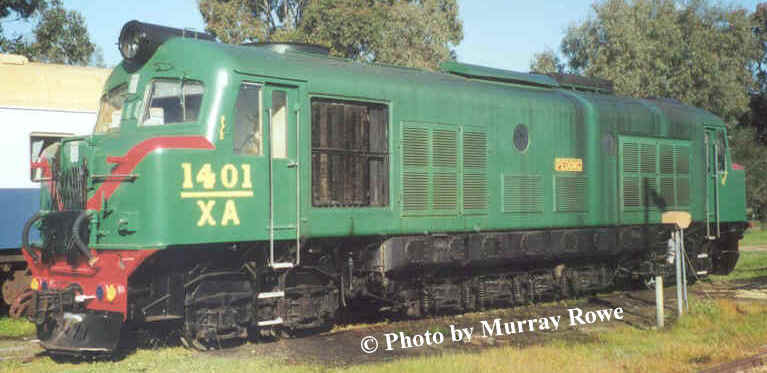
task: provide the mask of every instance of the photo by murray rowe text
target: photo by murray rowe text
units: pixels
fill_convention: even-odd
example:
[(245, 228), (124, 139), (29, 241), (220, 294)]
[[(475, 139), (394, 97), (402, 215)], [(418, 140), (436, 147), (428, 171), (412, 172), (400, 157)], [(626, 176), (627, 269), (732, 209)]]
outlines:
[(624, 319), (624, 311), (622, 307), (587, 311), (577, 307), (567, 309), (567, 315), (560, 315), (544, 316), (521, 320), (504, 320), (500, 318), (481, 320), (478, 325), (466, 327), (457, 327), (451, 324), (447, 329), (434, 331), (428, 330), (422, 333), (396, 332), (388, 332), (379, 337), (369, 336), (362, 338), (360, 345), (362, 351), (369, 354), (379, 351), (383, 352), (429, 346), (440, 345), (446, 343), (468, 343), (477, 338), (491, 338), (538, 332), (554, 332), (566, 327), (575, 327)]

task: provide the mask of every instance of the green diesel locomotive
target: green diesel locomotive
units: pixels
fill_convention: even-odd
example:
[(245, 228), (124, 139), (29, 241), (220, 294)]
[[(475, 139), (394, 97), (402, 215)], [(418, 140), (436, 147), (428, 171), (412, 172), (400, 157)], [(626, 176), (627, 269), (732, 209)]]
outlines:
[[(746, 228), (744, 170), (730, 159), (725, 124), (709, 112), (666, 99), (637, 99), (612, 95), (610, 83), (570, 76), (526, 74), (446, 61), (439, 72), (352, 62), (328, 56), (325, 48), (295, 44), (223, 45), (207, 35), (130, 21), (123, 27), (119, 45), (124, 58), (105, 84), (98, 121), (91, 136), (66, 139), (45, 153), (50, 156), (35, 165), (43, 170), (42, 210), (24, 227), (25, 254), (34, 278), (27, 299), (42, 345), (54, 353), (112, 352), (127, 328), (178, 328), (185, 343), (203, 349), (247, 336), (328, 329), (343, 308), (362, 305), (412, 317), (461, 312), (567, 297), (639, 282), (674, 268), (666, 249), (672, 227), (661, 223), (661, 214), (672, 210), (689, 212), (694, 220), (686, 235), (688, 273), (696, 277), (731, 271), (737, 260), (738, 241)], [(29, 230), (39, 228), (42, 242), (28, 243)]]

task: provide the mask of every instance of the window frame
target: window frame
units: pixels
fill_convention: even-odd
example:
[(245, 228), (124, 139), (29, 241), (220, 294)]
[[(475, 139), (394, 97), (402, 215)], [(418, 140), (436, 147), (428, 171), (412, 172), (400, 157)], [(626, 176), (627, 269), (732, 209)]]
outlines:
[[(128, 83), (123, 82), (116, 85), (107, 91), (106, 93), (102, 94), (99, 100), (99, 107), (96, 116), (96, 122), (91, 132), (92, 134), (97, 135), (101, 135), (113, 133), (119, 131), (122, 123), (122, 119), (126, 112), (125, 109), (129, 100), (130, 93)], [(126, 92), (124, 93), (126, 96), (122, 103), (121, 111), (120, 120), (115, 127), (111, 127), (107, 126), (106, 130), (97, 132), (96, 130), (99, 125), (99, 121), (101, 117), (103, 105), (106, 103), (106, 98), (115, 92), (125, 87)]]
[[(231, 111), (233, 124), (231, 126), (229, 134), (232, 144), (231, 149), (233, 154), (240, 156), (260, 157), (264, 157), (266, 153), (264, 150), (265, 131), (264, 122), (264, 106), (263, 106), (265, 83), (249, 80), (241, 80), (237, 85), (236, 93), (233, 102)], [(260, 135), (259, 144), (259, 148), (257, 153), (250, 153), (239, 151), (235, 149), (236, 139), (237, 118), (238, 114), (237, 108), (237, 104), (240, 97), (240, 90), (243, 85), (249, 85), (259, 87), (257, 114), (258, 112), (258, 123)], [(271, 141), (269, 145), (271, 147)]]
[[(200, 121), (203, 115), (204, 102), (207, 96), (207, 88), (205, 84), (202, 80), (182, 78), (166, 77), (153, 77), (146, 83), (143, 98), (140, 103), (136, 104), (142, 106), (140, 110), (135, 110), (141, 113), (140, 118), (137, 118), (138, 128), (164, 128), (169, 125), (173, 127), (183, 125), (193, 124)], [(152, 95), (154, 83), (158, 81), (194, 82), (200, 85), (202, 89), (202, 96), (200, 100), (200, 106), (196, 120), (191, 120), (179, 122), (167, 122), (160, 125), (145, 125), (145, 122), (148, 117), (149, 110), (151, 109), (151, 104), (150, 100)], [(183, 87), (180, 94), (183, 95)]]

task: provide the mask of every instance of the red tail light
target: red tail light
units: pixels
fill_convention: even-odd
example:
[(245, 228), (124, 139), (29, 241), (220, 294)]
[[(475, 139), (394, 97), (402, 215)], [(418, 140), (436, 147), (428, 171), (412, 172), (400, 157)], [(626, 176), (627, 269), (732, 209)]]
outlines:
[(732, 169), (735, 170), (745, 170), (745, 168), (744, 166), (737, 163), (732, 163)]

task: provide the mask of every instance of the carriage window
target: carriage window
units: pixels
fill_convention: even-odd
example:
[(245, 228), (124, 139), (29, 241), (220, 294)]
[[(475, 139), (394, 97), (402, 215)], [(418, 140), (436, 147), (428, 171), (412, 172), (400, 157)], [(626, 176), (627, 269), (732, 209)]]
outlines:
[(197, 121), (200, 111), (203, 93), (203, 87), (200, 82), (185, 80), (156, 80), (152, 82), (149, 101), (142, 123), (143, 126), (157, 126), (172, 123), (180, 123)]
[(42, 163), (45, 159), (50, 159), (54, 157), (58, 149), (59, 144), (62, 138), (75, 135), (71, 133), (32, 133), (30, 136), (30, 161), (31, 167), (30, 176), (30, 180), (36, 182), (44, 180), (44, 167)]
[(370, 103), (324, 99), (312, 99), (311, 137), (312, 143), (312, 204), (316, 207), (354, 207), (385, 206), (389, 205), (389, 182), (388, 109), (386, 105)]
[(234, 153), (260, 155), (262, 142), (261, 133), (261, 123), (259, 114), (260, 106), (261, 86), (256, 84), (248, 83), (243, 83), (240, 87), (235, 110), (236, 110), (233, 137)]

